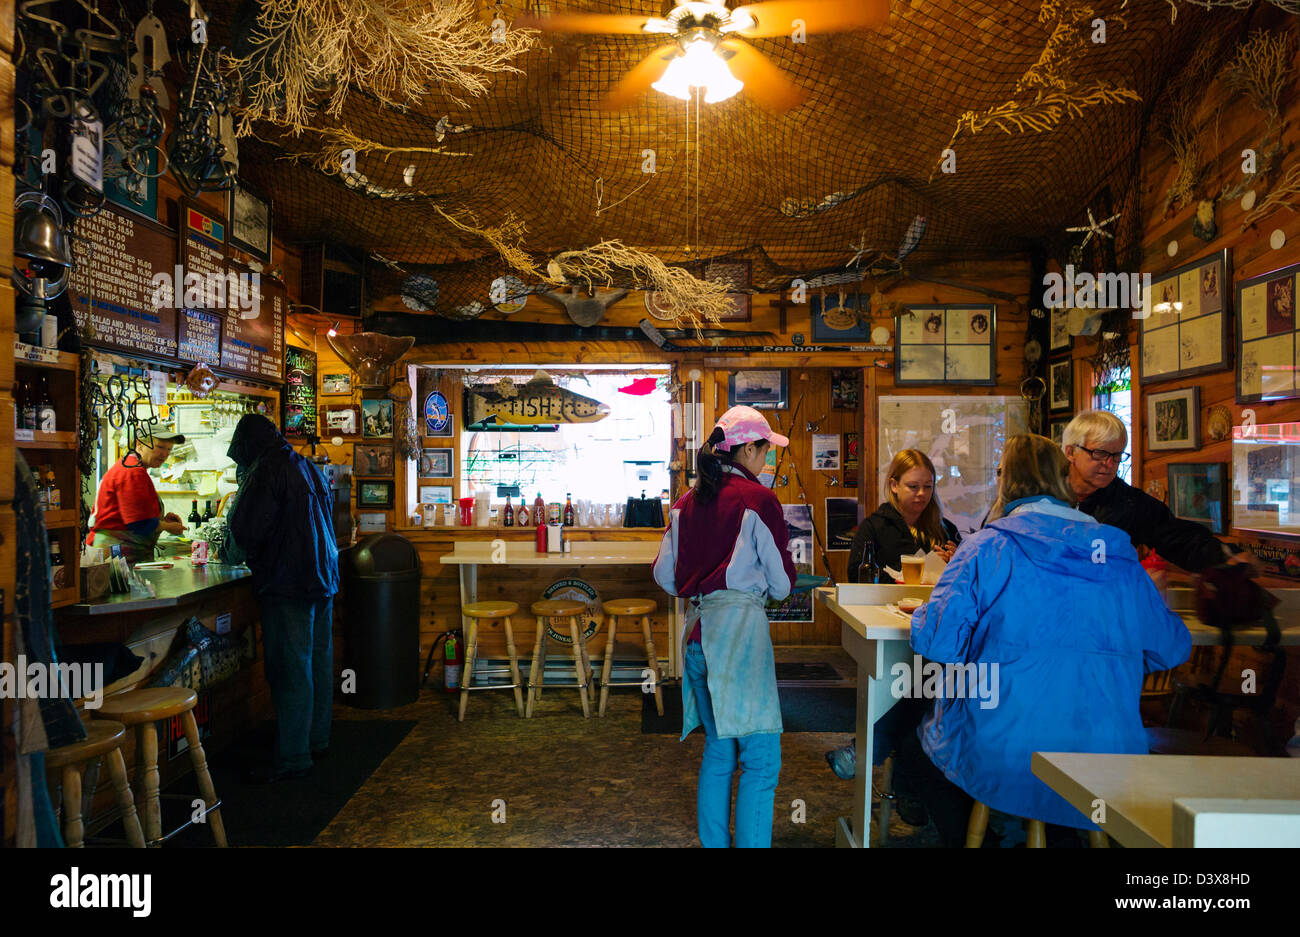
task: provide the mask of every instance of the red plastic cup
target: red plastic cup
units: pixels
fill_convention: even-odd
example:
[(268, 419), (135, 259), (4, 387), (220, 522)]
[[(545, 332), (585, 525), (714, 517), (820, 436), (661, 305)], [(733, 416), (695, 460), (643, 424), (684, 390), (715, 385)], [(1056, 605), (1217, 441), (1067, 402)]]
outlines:
[(459, 508), (459, 520), (461, 526), (472, 526), (474, 523), (474, 509), (475, 501), (473, 497), (460, 498), (458, 502)]

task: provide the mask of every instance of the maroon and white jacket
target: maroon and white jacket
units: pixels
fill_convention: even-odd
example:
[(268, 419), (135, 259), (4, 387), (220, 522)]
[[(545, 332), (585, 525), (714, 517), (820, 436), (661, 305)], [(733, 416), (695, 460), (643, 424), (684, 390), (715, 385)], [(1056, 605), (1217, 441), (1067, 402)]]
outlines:
[(735, 590), (758, 594), (774, 600), (785, 599), (793, 589), (797, 574), (788, 546), (788, 530), (781, 507), (774, 493), (760, 484), (752, 474), (739, 465), (724, 465), (724, 473), (729, 473), (712, 503), (697, 502), (692, 488), (671, 509), (669, 524), (654, 565), (654, 579), (670, 595), (685, 597), (706, 595), (719, 590)]

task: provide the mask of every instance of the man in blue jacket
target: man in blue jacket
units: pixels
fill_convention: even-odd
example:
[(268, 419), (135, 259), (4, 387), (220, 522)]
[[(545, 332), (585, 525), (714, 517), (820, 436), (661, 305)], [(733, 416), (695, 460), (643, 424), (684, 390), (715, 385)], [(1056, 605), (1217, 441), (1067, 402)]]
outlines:
[(227, 533), (253, 573), (253, 584), (260, 605), (265, 656), (265, 670), (277, 718), (275, 764), (270, 772), (254, 780), (273, 781), (306, 776), (311, 771), (313, 754), (320, 758), (329, 746), (333, 698), (332, 600), (339, 585), (338, 554), (332, 522), (331, 495), (320, 469), (292, 450), (271, 421), (258, 414), (248, 414), (237, 423), (227, 455), (236, 463), (240, 486), (229, 515)]

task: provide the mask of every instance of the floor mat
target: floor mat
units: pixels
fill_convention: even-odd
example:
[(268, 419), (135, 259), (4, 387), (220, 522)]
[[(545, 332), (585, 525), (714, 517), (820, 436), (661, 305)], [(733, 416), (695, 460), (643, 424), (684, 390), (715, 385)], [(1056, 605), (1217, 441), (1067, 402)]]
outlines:
[[(856, 728), (856, 692), (853, 688), (829, 687), (819, 688), (778, 686), (784, 732), (854, 732)], [(659, 716), (655, 707), (653, 694), (644, 694), (642, 704), (642, 734), (680, 734), (683, 720), (681, 691), (679, 686), (665, 686), (663, 690), (665, 715)]]
[(834, 667), (824, 662), (776, 662), (775, 667), (778, 683), (796, 684), (801, 683), (813, 684), (822, 683), (839, 683), (845, 680)]

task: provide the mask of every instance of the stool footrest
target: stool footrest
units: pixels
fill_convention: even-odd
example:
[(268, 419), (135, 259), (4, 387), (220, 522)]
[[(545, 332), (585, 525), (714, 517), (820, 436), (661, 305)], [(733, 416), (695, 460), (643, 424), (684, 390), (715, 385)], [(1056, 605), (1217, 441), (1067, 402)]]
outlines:
[[(618, 686), (640, 686), (645, 685), (648, 681), (615, 681), (611, 680), (606, 682), (597, 681), (603, 686), (607, 686), (611, 687)], [(659, 685), (659, 681), (650, 680), (648, 684), (652, 687)]]
[(492, 684), (463, 686), (457, 689), (473, 692), (483, 690), (496, 690), (521, 688), (525, 685), (521, 683), (512, 683), (508, 684)]
[[(146, 845), (157, 846), (164, 844), (189, 827), (195, 825), (199, 822), (192, 817), (171, 831), (163, 835), (161, 839)], [(167, 793), (159, 793), (160, 799), (175, 800), (183, 800), (191, 802), (195, 799), (203, 799), (201, 795), (197, 794)], [(219, 798), (213, 805), (206, 805), (200, 817), (205, 819), (209, 813), (221, 808), (222, 802)]]

